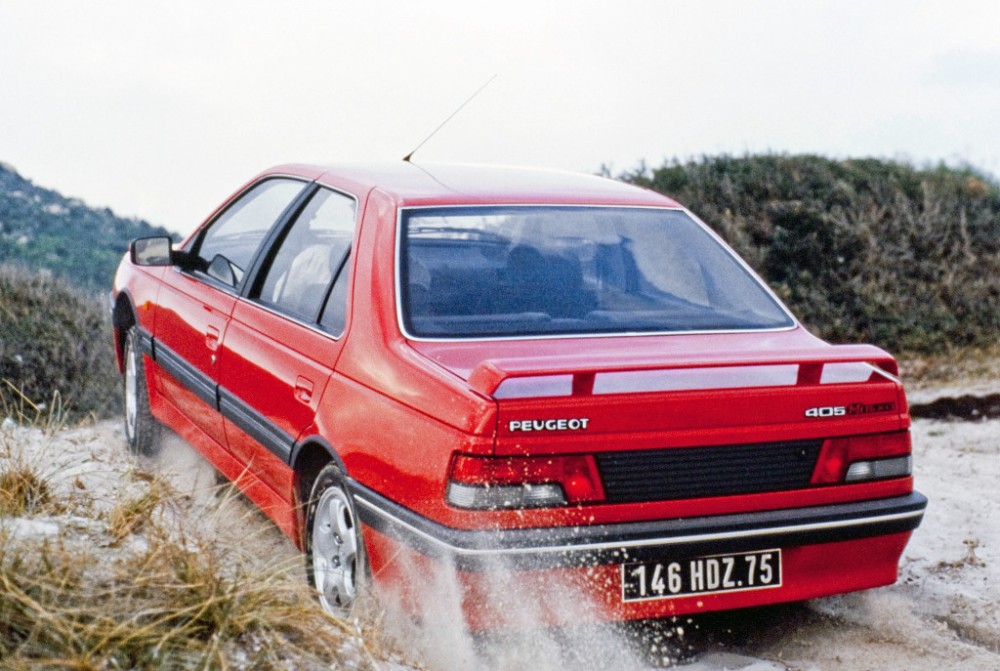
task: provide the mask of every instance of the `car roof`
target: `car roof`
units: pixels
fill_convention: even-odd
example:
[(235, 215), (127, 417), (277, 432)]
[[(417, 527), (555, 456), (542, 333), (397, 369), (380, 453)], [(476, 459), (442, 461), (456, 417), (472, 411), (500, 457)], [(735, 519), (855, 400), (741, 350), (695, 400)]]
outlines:
[(378, 189), (393, 197), (400, 207), (451, 204), (605, 204), (652, 207), (679, 207), (676, 201), (649, 190), (604, 177), (549, 169), (461, 164), (414, 163), (401, 160), (395, 163), (315, 165), (292, 164), (275, 167), (264, 174), (298, 174), (340, 189), (349, 184), (356, 191)]

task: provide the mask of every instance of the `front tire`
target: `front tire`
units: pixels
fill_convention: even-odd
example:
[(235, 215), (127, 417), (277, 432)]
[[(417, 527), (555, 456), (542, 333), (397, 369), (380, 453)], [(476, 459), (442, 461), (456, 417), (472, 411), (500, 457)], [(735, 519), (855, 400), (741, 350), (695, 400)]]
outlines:
[(134, 454), (151, 456), (159, 452), (160, 425), (151, 413), (144, 360), (137, 327), (133, 326), (126, 332), (123, 356), (125, 368), (123, 379), (123, 395), (125, 415), (125, 432), (128, 448)]
[(316, 590), (321, 605), (327, 612), (340, 617), (350, 616), (364, 591), (367, 575), (367, 563), (362, 532), (353, 499), (347, 487), (345, 475), (336, 463), (330, 463), (320, 471), (313, 486), (307, 510), (306, 565), (309, 582)]

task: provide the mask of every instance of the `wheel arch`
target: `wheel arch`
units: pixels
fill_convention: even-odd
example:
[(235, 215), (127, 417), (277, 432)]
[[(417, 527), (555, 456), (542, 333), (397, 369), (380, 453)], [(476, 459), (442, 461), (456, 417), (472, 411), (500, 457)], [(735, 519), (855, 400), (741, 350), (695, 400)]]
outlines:
[(124, 358), (125, 336), (129, 328), (135, 326), (138, 322), (135, 308), (131, 295), (124, 290), (117, 295), (112, 311), (112, 323), (116, 361), (120, 373), (124, 373)]
[(335, 448), (325, 439), (318, 435), (310, 435), (296, 442), (289, 459), (289, 463), (294, 473), (294, 493), (297, 513), (300, 541), (304, 545), (304, 535), (306, 531), (305, 508), (308, 503), (312, 488), (317, 476), (324, 467), (330, 463), (336, 463), (338, 467), (346, 477), (347, 471), (346, 466)]

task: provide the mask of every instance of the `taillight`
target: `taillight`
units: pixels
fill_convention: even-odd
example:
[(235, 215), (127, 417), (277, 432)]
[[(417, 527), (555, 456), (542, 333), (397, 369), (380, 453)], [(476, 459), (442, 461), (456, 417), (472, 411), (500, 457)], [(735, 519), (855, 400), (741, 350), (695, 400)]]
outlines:
[(604, 494), (595, 459), (590, 455), (497, 458), (456, 455), (452, 462), (446, 496), (448, 502), (457, 507), (471, 509), (505, 509), (553, 507), (604, 500)]
[(824, 444), (811, 481), (814, 484), (833, 484), (847, 482), (858, 482), (908, 476), (912, 471), (911, 444), (909, 431), (861, 435), (828, 439)]

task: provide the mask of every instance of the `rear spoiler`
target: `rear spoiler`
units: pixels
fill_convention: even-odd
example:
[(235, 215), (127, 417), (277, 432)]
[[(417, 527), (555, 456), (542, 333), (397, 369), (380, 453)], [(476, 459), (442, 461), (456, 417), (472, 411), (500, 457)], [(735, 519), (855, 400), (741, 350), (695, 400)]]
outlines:
[(571, 355), (484, 360), (473, 369), (467, 380), (474, 390), (492, 397), (503, 381), (513, 378), (543, 377), (553, 375), (572, 375), (572, 396), (591, 395), (596, 374), (644, 371), (698, 369), (757, 366), (798, 365), (797, 386), (819, 384), (826, 364), (866, 363), (898, 382), (898, 365), (894, 358), (882, 349), (871, 345), (835, 345), (822, 348), (792, 349), (777, 353), (773, 351), (732, 351), (677, 355), (666, 362), (661, 358), (654, 360), (632, 357), (625, 353), (611, 365), (596, 365), (585, 357)]

